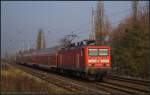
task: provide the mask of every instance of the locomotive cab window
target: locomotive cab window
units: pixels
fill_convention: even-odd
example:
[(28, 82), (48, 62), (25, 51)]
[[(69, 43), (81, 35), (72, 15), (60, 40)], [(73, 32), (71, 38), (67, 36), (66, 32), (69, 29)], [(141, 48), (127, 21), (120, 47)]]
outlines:
[(99, 49), (99, 55), (103, 56), (107, 56), (108, 54), (108, 49)]
[(89, 56), (98, 56), (98, 49), (88, 49), (88, 52)]

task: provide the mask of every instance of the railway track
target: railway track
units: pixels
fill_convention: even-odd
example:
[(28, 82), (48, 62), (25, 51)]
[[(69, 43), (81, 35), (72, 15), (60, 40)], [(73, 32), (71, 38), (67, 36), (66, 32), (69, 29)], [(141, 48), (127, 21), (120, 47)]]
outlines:
[(68, 91), (72, 92), (79, 95), (81, 94), (88, 95), (94, 95), (92, 94), (97, 95), (106, 95), (111, 94), (105, 91), (100, 90), (100, 89), (98, 90), (91, 87), (91, 88), (84, 85), (81, 85), (80, 83), (73, 81), (75, 80), (70, 79), (60, 76), (50, 73), (44, 72), (45, 71), (35, 69), (28, 67), (15, 64), (16, 65), (12, 65), (24, 71), (25, 72), (30, 74), (43, 80), (50, 84), (52, 83), (53, 84), (63, 88), (67, 90)]
[(149, 86), (150, 82), (149, 80), (138, 79), (132, 78), (122, 77), (115, 75), (111, 75), (110, 73), (107, 77), (107, 78), (112, 79), (114, 79), (127, 82), (141, 85), (148, 86)]
[(150, 92), (148, 86), (149, 88), (149, 81), (136, 79), (130, 78), (121, 77), (113, 75), (110, 75), (105, 78), (103, 83), (97, 82), (95, 83), (98, 85), (102, 85), (102, 86), (110, 88), (119, 90), (127, 93), (139, 95), (149, 95)]
[(142, 83), (142, 81), (138, 82), (134, 80), (134, 82), (130, 80), (121, 78), (119, 78), (116, 76), (106, 76), (108, 77), (104, 78), (104, 82), (92, 82), (81, 80), (73, 77), (69, 77), (68, 79), (68, 76), (66, 77), (55, 74), (45, 71), (37, 69), (30, 68), (28, 67), (15, 64), (15, 67), (17, 67), (21, 69), (25, 72), (32, 74), (32, 75), (42, 79), (43, 80), (48, 81), (46, 82), (51, 83), (63, 88), (71, 92), (75, 92), (80, 91), (80, 93), (75, 93), (77, 94), (98, 95), (134, 95), (132, 94), (141, 95), (149, 95), (149, 92), (147, 83)]

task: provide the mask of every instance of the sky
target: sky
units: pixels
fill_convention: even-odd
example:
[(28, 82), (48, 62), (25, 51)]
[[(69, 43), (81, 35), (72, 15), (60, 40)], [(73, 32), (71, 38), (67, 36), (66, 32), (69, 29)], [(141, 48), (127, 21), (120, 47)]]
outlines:
[[(73, 32), (77, 34), (78, 36), (76, 40), (75, 38), (75, 41), (79, 41), (88, 38), (92, 30), (92, 6), (95, 11), (97, 1), (1, 1), (1, 56), (3, 57), (5, 53), (14, 53), (17, 51), (29, 48), (35, 48), (36, 44), (36, 39), (39, 28), (43, 30), (46, 42), (46, 48), (51, 47), (57, 45), (60, 39), (64, 37), (64, 36), (72, 33)], [(129, 1), (104, 1), (105, 14), (111, 23), (114, 27), (125, 17), (130, 14), (131, 10), (131, 2)]]

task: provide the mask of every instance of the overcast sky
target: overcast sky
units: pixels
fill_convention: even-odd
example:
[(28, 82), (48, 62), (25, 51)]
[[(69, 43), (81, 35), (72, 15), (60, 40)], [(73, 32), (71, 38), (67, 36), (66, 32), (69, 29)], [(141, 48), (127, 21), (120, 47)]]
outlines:
[[(71, 34), (72, 31), (79, 35), (78, 40), (82, 40), (88, 38), (91, 31), (92, 19), (92, 7), (96, 9), (96, 5), (97, 1), (1, 1), (1, 54), (2, 56), (6, 53), (4, 52), (13, 53), (21, 49), (29, 47), (35, 48), (35, 43), (37, 34), (39, 29), (42, 29), (44, 32), (46, 42), (46, 46), (49, 47), (55, 46), (61, 38), (65, 35)], [(115, 26), (121, 21), (119, 20), (121, 20), (131, 12), (131, 2), (129, 1), (106, 1), (104, 2), (105, 10), (105, 14), (108, 18), (114, 27)]]

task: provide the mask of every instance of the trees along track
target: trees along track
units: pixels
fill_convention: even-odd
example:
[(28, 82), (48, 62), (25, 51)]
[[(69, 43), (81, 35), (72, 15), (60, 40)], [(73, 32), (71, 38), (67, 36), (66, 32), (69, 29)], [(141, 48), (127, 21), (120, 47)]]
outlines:
[[(23, 71), (32, 75), (39, 78), (48, 83), (53, 84), (55, 85), (63, 88), (70, 92), (74, 92), (76, 94), (81, 95), (79, 94), (90, 95), (107, 95), (111, 93), (108, 93), (108, 92), (96, 89), (94, 89), (94, 88), (79, 84), (82, 82), (78, 82), (74, 80), (67, 78), (54, 74), (45, 72), (41, 70), (35, 69), (29, 67), (16, 64), (14, 64), (12, 65), (22, 70)], [(79, 92), (81, 93), (78, 93)]]
[(102, 83), (97, 82), (96, 84), (99, 85), (105, 86), (110, 88), (117, 89), (121, 91), (122, 91), (133, 94), (140, 95), (149, 95), (150, 92), (148, 86), (149, 88), (149, 81), (147, 80), (134, 79), (132, 78), (122, 77), (114, 75), (108, 75), (105, 79), (104, 77), (104, 82)]

